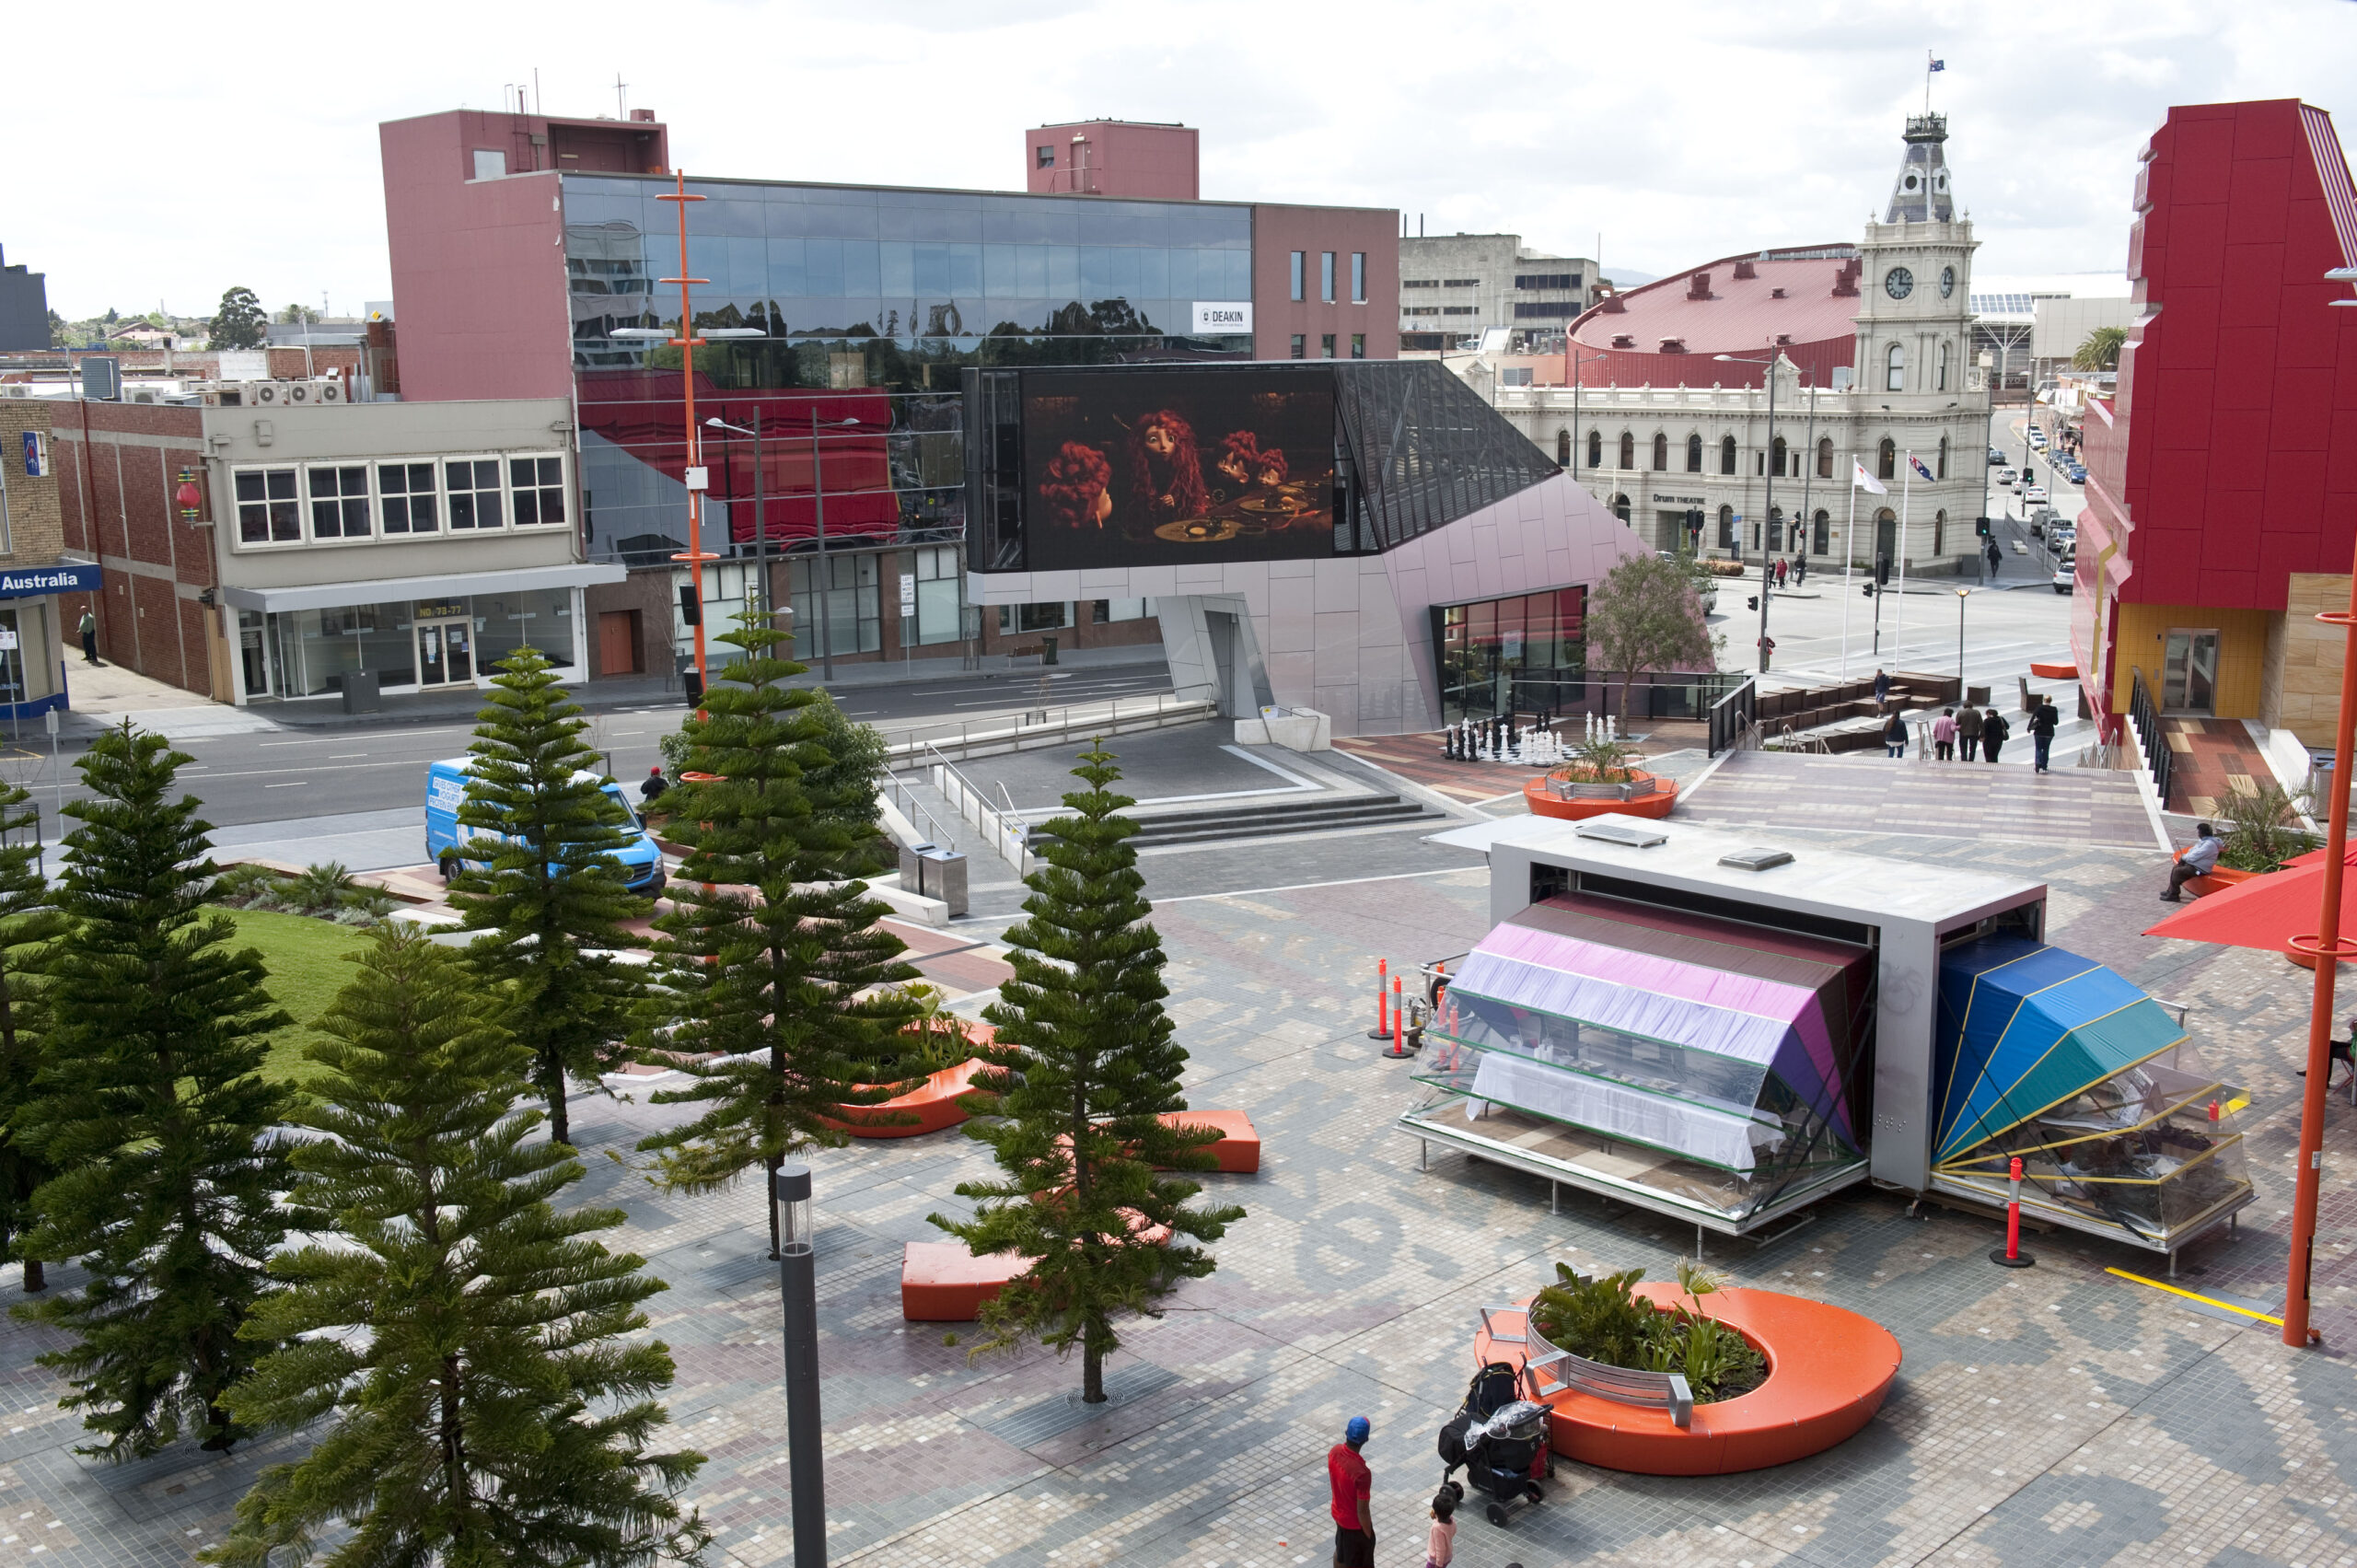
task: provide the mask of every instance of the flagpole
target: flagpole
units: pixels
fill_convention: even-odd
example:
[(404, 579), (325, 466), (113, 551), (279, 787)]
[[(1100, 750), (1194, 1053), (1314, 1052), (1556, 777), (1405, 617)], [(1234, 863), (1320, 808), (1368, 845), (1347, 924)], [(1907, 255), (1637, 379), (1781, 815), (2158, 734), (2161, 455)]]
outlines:
[(1855, 463), (1853, 455), (1853, 479), (1850, 490), (1849, 516), (1843, 537), (1843, 551), (1845, 561), (1842, 597), (1841, 647), (1840, 681), (1846, 682), (1849, 646), (1850, 589), (1853, 585), (1855, 500), (1858, 487), (1855, 481)]
[(1907, 552), (1906, 547), (1910, 518), (1909, 511), (1914, 459), (1910, 450), (1906, 456), (1902, 475), (1902, 507), (1897, 541), (1898, 596), (1894, 610), (1893, 663), (1903, 662), (1903, 625)]

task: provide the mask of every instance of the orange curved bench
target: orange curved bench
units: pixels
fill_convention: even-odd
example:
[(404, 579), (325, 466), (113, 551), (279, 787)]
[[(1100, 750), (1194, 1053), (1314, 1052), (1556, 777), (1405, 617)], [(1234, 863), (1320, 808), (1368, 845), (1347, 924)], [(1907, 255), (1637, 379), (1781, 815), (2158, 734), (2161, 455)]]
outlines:
[(2030, 674), (2035, 678), (2049, 679), (2075, 679), (2079, 676), (2076, 664), (2047, 663), (2031, 662), (2028, 667)]
[(969, 1321), (977, 1318), (983, 1304), (996, 1296), (1006, 1283), (1029, 1270), (1029, 1260), (1011, 1255), (974, 1256), (963, 1242), (905, 1242), (901, 1285), (904, 1320), (911, 1321)]
[(1562, 799), (1549, 790), (1547, 777), (1543, 774), (1522, 786), (1527, 807), (1532, 815), (1566, 819), (1581, 819), (1608, 814), (1619, 814), (1647, 819), (1666, 818), (1675, 806), (1678, 791), (1675, 780), (1658, 779), (1655, 793), (1624, 801), (1616, 799)]
[[(1562, 1456), (1601, 1468), (1658, 1475), (1716, 1475), (1766, 1468), (1819, 1453), (1854, 1435), (1878, 1410), (1899, 1369), (1902, 1354), (1896, 1338), (1876, 1322), (1845, 1309), (1781, 1293), (1730, 1287), (1704, 1297), (1706, 1313), (1741, 1332), (1768, 1356), (1771, 1376), (1757, 1390), (1732, 1400), (1694, 1406), (1689, 1429), (1676, 1428), (1667, 1411), (1619, 1403), (1568, 1388), (1549, 1396), (1550, 1448)], [(1509, 1341), (1492, 1348), (1488, 1330), (1476, 1331), (1475, 1358), (1523, 1363), (1527, 1347)], [(1639, 1282), (1633, 1292), (1664, 1307), (1688, 1301), (1673, 1282)], [(1505, 1317), (1498, 1327), (1511, 1334), (1518, 1314)]]
[(856, 1137), (875, 1139), (904, 1138), (940, 1131), (967, 1121), (970, 1117), (959, 1098), (972, 1091), (971, 1077), (986, 1064), (974, 1058), (930, 1074), (920, 1087), (873, 1106), (840, 1106), (838, 1117), (821, 1119), (825, 1124)]
[(1183, 1111), (1164, 1113), (1158, 1119), (1168, 1125), (1208, 1128), (1219, 1131), (1220, 1138), (1206, 1148), (1217, 1162), (1216, 1168), (1223, 1173), (1246, 1174), (1257, 1173), (1260, 1166), (1261, 1142), (1247, 1112), (1231, 1109), (1190, 1109)]

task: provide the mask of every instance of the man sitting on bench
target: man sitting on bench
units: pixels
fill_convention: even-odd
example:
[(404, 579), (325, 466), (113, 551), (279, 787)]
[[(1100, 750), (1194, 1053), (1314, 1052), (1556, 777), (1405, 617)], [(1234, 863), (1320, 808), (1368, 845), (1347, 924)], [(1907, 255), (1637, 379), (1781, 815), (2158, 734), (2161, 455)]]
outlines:
[(2197, 824), (2195, 842), (2180, 854), (2170, 873), (2167, 889), (2159, 896), (2162, 901), (2181, 902), (2180, 890), (2187, 882), (2210, 873), (2216, 866), (2223, 845), (2223, 840), (2216, 836), (2211, 824), (2205, 821)]

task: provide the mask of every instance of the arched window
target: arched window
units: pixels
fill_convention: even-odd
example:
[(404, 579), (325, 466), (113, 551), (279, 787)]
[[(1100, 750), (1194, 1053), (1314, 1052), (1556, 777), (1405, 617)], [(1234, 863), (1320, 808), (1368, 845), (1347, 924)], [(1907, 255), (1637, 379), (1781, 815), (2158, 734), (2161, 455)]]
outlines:
[(1895, 513), (1887, 506), (1878, 510), (1875, 518), (1875, 568), (1879, 578), (1881, 573), (1897, 568), (1896, 553), (1898, 547), (1898, 520)]
[(1887, 436), (1879, 442), (1876, 477), (1885, 481), (1897, 478), (1897, 449), (1893, 439)]
[(1588, 436), (1586, 463), (1590, 469), (1599, 468), (1602, 464), (1602, 437), (1599, 430), (1592, 428)]
[(1788, 460), (1787, 445), (1783, 437), (1778, 436), (1772, 441), (1772, 470), (1779, 478), (1786, 476), (1788, 470)]
[(1905, 390), (1905, 360), (1903, 345), (1893, 343), (1887, 352), (1887, 390), (1896, 392)]
[(1721, 460), (1721, 471), (1724, 476), (1736, 474), (1737, 445), (1735, 436), (1729, 436), (1722, 439), (1720, 455)]
[(1631, 513), (1631, 505), (1630, 497), (1624, 493), (1615, 495), (1612, 505), (1613, 513), (1625, 524), (1630, 521)]
[(1940, 343), (1937, 366), (1937, 390), (1945, 391), (1948, 386), (1950, 346), (1944, 341)]
[(1829, 547), (1829, 513), (1825, 509), (1820, 508), (1815, 514), (1813, 520), (1813, 552), (1820, 555), (1828, 553)]
[(1687, 446), (1687, 471), (1694, 473), (1703, 472), (1703, 442), (1699, 434), (1689, 436)]
[(1784, 535), (1784, 514), (1782, 508), (1771, 508), (1770, 513), (1768, 548), (1774, 551), (1781, 551), (1786, 548)]
[(1652, 451), (1652, 469), (1655, 471), (1666, 471), (1668, 468), (1668, 439), (1665, 434), (1657, 433), (1653, 439)]
[(1944, 508), (1935, 513), (1932, 547), (1932, 553), (1935, 557), (1945, 554), (1945, 532), (1946, 521), (1946, 514)]
[(1731, 505), (1722, 505), (1718, 511), (1718, 544), (1721, 549), (1733, 550), (1737, 548), (1735, 528), (1735, 513)]
[(1830, 480), (1833, 476), (1834, 447), (1829, 436), (1818, 440), (1817, 450), (1817, 477)]
[(1635, 469), (1635, 439), (1632, 433), (1624, 431), (1620, 437), (1619, 449), (1619, 468), (1625, 470)]
[(1559, 428), (1556, 444), (1556, 461), (1558, 467), (1567, 469), (1571, 466), (1573, 439), (1571, 432), (1566, 428)]
[(1943, 435), (1939, 443), (1936, 472), (1939, 479), (1945, 480), (1948, 474), (1949, 438)]

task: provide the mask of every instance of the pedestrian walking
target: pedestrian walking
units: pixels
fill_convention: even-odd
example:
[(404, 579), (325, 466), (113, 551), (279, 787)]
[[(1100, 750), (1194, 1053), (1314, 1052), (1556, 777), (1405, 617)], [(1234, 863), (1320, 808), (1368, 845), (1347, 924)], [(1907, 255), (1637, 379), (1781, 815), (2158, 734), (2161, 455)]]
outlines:
[(1877, 668), (1873, 681), (1873, 691), (1877, 713), (1883, 711), (1891, 684), (1891, 679), (1887, 670)]
[(1371, 1471), (1359, 1452), (1371, 1434), (1371, 1424), (1365, 1416), (1353, 1416), (1346, 1424), (1344, 1442), (1329, 1448), (1329, 1464), (1331, 1500), (1330, 1514), (1336, 1525), (1334, 1568), (1374, 1568), (1375, 1532), (1371, 1521)]
[(670, 786), (660, 767), (656, 766), (650, 769), (649, 777), (639, 786), (643, 803), (651, 807)]
[(1957, 736), (1961, 761), (1975, 761), (1981, 735), (1983, 722), (1980, 710), (1968, 703), (1963, 709), (1957, 719)]
[(1982, 760), (1990, 763), (1997, 763), (2002, 747), (2010, 735), (2011, 726), (1992, 704), (1983, 714), (1980, 739)]
[(1887, 756), (1893, 759), (1903, 758), (1909, 742), (1909, 728), (1903, 710), (1892, 712), (1882, 729), (1882, 738), (1886, 747)]
[(1788, 563), (1785, 558), (1779, 557), (1775, 563), (1775, 586), (1780, 588), (1785, 587), (1788, 572)]
[(2000, 548), (1992, 539), (1986, 551), (1989, 580), (1993, 582), (1997, 576), (2003, 557)]
[(1794, 566), (1794, 582), (1795, 587), (1805, 584), (1808, 564), (1806, 556), (1804, 552), (1795, 559)]
[(2159, 896), (2162, 901), (2181, 902), (2180, 890), (2189, 880), (2206, 875), (2215, 868), (2223, 847), (2223, 840), (2216, 836), (2211, 824), (2205, 821), (2196, 824), (2194, 843), (2180, 854), (2171, 870), (2166, 890)]
[(1456, 1494), (1445, 1486), (1434, 1496), (1431, 1507), (1432, 1525), (1428, 1533), (1426, 1568), (1451, 1568), (1456, 1530), (1453, 1516), (1457, 1504)]
[(1954, 707), (1948, 707), (1933, 722), (1932, 734), (1937, 760), (1944, 761), (1953, 760), (1957, 729)]
[(2035, 745), (2035, 772), (2042, 774), (2049, 771), (2050, 749), (2060, 720), (2059, 711), (2050, 697), (2040, 696), (2028, 718), (2027, 726)]
[(99, 624), (93, 611), (87, 607), (77, 625), (87, 664), (96, 666), (101, 664), (98, 655), (97, 642)]

